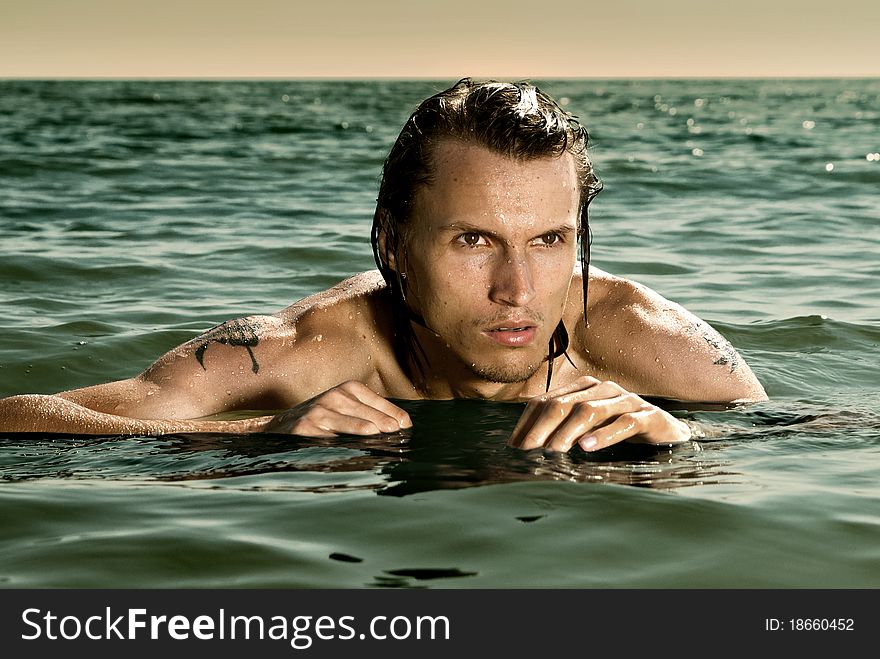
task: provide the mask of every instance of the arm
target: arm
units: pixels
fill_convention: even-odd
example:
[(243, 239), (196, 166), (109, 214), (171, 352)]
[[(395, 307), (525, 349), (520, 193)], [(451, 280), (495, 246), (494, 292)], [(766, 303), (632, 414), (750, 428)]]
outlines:
[(332, 436), (338, 434), (375, 435), (387, 432), (396, 432), (412, 425), (407, 413), (378, 395), (360, 382), (349, 381), (336, 386), (306, 402), (279, 414), (231, 421), (214, 421), (199, 419), (154, 419), (134, 418), (97, 411), (68, 399), (85, 397), (101, 408), (114, 401), (131, 408), (133, 391), (149, 391), (139, 377), (57, 395), (19, 395), (0, 400), (0, 431), (86, 434), (155, 435), (186, 432), (241, 433), (266, 432), (312, 436)]
[(608, 379), (601, 381), (596, 377), (584, 376), (567, 385), (531, 400), (509, 439), (509, 445), (527, 449), (542, 447), (556, 451), (568, 451), (577, 444), (586, 451), (595, 451), (625, 440), (653, 444), (673, 444), (704, 435), (700, 426), (677, 419), (631, 392), (686, 401), (713, 402), (749, 402), (766, 400), (766, 393), (744, 360), (724, 338), (706, 323), (681, 307), (638, 284), (599, 272), (600, 301), (590, 309), (591, 317), (600, 319), (585, 330), (582, 324), (576, 330), (574, 349), (591, 358), (587, 362), (594, 374)]
[(685, 401), (713, 403), (740, 403), (767, 400), (767, 394), (746, 362), (726, 339), (706, 322), (677, 304), (666, 299), (649, 288), (629, 280), (601, 273), (599, 290), (605, 292), (590, 310), (591, 326), (577, 325), (574, 338), (575, 349), (590, 355), (600, 367), (587, 372), (601, 379), (613, 380), (628, 390), (643, 395)]
[[(268, 432), (326, 436), (340, 433), (368, 435), (396, 431), (411, 424), (408, 415), (358, 382), (367, 375), (357, 370), (358, 364), (369, 364), (367, 356), (343, 351), (346, 346), (363, 349), (363, 343), (349, 341), (347, 336), (333, 336), (332, 327), (345, 327), (345, 323), (320, 324), (315, 335), (312, 321), (280, 316), (254, 316), (225, 323), (168, 352), (138, 377), (50, 395), (22, 395), (0, 400), (0, 431), (88, 434), (124, 434), (157, 435), (179, 432), (207, 432), (230, 433)], [(295, 406), (281, 414), (226, 421), (206, 420), (202, 417), (235, 410), (280, 409)]]
[[(271, 400), (271, 387), (264, 377), (262, 383), (257, 375), (257, 359), (269, 356), (272, 332), (279, 329), (280, 321), (272, 317), (256, 316), (225, 323), (168, 352), (141, 374), (129, 379), (48, 395), (20, 395), (0, 400), (0, 430), (11, 432), (40, 432), (86, 434), (139, 434), (154, 435), (178, 432), (256, 432), (266, 425), (271, 417), (226, 421), (205, 421), (198, 418), (249, 406), (259, 409)], [(252, 376), (233, 376), (248, 371)]]
[[(159, 435), (182, 432), (244, 433), (261, 431), (273, 417), (269, 416), (233, 421), (215, 421), (172, 419), (140, 419), (99, 412), (80, 405), (58, 395), (31, 395), (13, 396), (0, 400), (0, 431), (13, 432), (65, 433), (89, 435)], [(110, 383), (116, 385), (127, 385), (135, 380)]]

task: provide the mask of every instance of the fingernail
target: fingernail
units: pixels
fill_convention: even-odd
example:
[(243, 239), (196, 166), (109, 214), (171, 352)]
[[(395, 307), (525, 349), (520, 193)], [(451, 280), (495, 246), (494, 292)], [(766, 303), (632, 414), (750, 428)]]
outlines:
[(589, 450), (597, 445), (597, 441), (596, 437), (591, 435), (584, 437), (579, 440), (579, 444), (583, 450)]

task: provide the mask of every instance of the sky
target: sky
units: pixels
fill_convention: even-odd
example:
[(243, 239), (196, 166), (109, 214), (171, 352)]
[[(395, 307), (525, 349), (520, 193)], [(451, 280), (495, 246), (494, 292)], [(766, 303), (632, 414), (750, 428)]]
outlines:
[(880, 76), (880, 0), (572, 0), (0, 0), (0, 77), (221, 78), (388, 77), (457, 79), (464, 76), (505, 78), (720, 77)]

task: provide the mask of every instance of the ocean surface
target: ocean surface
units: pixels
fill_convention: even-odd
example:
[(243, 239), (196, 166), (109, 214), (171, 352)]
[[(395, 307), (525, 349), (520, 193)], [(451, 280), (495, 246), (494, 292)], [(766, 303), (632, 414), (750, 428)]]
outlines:
[[(674, 413), (715, 426), (719, 436), (669, 449), (622, 445), (595, 454), (523, 452), (504, 446), (522, 406), (472, 401), (406, 402), (416, 427), (404, 436), (383, 439), (178, 435), (159, 438), (0, 436), (0, 587), (637, 588), (878, 588), (880, 582), (880, 80), (535, 80), (589, 127), (595, 167), (606, 185), (592, 207), (593, 264), (646, 284), (711, 322), (740, 350), (768, 391), (770, 402), (730, 410), (686, 409)], [(368, 239), (381, 163), (416, 102), (455, 81), (0, 81), (0, 395), (48, 393), (136, 375), (162, 353), (226, 319), (273, 311), (373, 265)]]

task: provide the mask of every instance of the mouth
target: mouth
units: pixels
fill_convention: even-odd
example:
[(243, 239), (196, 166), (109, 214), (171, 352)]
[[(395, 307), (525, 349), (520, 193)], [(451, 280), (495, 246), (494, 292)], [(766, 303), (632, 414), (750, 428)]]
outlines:
[(533, 342), (537, 332), (537, 327), (531, 324), (515, 321), (508, 324), (483, 330), (483, 334), (495, 342), (503, 346), (512, 347), (523, 347)]

